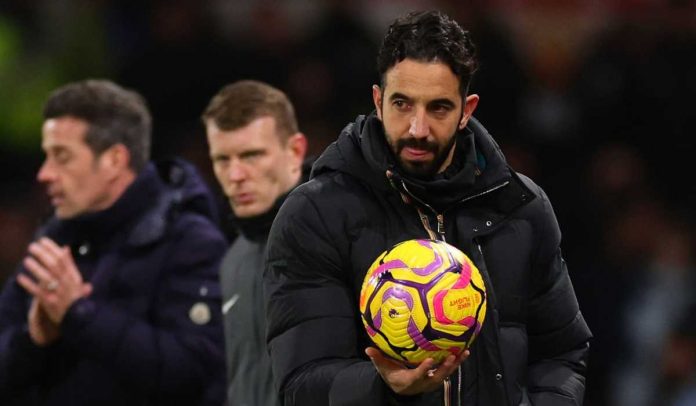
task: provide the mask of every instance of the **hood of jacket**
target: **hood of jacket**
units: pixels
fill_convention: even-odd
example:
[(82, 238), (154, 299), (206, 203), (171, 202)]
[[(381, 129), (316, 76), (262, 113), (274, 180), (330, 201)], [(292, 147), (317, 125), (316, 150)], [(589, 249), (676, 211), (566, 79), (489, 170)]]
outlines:
[(155, 164), (159, 177), (165, 185), (168, 192), (173, 195), (174, 201), (179, 210), (194, 212), (208, 218), (215, 224), (219, 224), (220, 216), (218, 208), (214, 197), (207, 184), (202, 178), (195, 166), (187, 161), (180, 158), (171, 158), (171, 159), (160, 161)]
[(358, 178), (378, 190), (395, 189), (420, 203), (432, 206), (438, 211), (445, 210), (468, 198), (510, 182), (512, 174), (498, 145), (483, 126), (472, 116), (464, 130), (458, 131), (454, 162), (441, 173), (427, 180), (412, 177), (402, 171), (396, 163), (396, 159), (386, 140), (382, 124), (374, 112), (367, 116), (362, 115), (346, 126), (335, 142), (331, 144), (315, 163), (311, 177), (335, 171), (342, 172)]

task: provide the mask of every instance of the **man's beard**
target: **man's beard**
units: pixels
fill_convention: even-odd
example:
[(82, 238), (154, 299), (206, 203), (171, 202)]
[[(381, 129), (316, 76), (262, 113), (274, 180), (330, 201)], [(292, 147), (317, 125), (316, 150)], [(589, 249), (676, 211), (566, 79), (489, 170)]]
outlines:
[[(408, 138), (396, 140), (395, 144), (391, 142), (392, 138), (387, 135), (386, 129), (384, 129), (385, 135), (391, 150), (395, 155), (397, 165), (405, 174), (418, 179), (425, 180), (431, 179), (439, 170), (447, 159), (450, 152), (456, 141), (456, 133), (451, 136), (447, 143), (442, 149), (439, 144), (424, 139)], [(406, 161), (401, 158), (401, 152), (405, 147), (410, 147), (425, 150), (432, 153), (434, 157), (431, 161)]]

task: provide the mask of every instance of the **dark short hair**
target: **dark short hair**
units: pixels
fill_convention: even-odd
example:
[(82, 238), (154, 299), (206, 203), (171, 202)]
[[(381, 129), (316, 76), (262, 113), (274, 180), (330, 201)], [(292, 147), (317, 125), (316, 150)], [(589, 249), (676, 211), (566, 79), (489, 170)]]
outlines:
[(294, 109), (292, 104), (285, 93), (274, 87), (262, 82), (251, 80), (243, 80), (224, 86), (212, 99), (201, 117), (205, 125), (210, 120), (220, 129), (224, 131), (229, 131), (241, 128), (261, 117), (268, 116), (275, 118), (276, 128), (281, 137), (281, 141), (285, 141), (291, 135), (299, 131)]
[(67, 84), (53, 91), (44, 105), (43, 114), (44, 119), (48, 119), (69, 116), (84, 120), (89, 125), (84, 141), (97, 156), (112, 146), (118, 144), (123, 144), (130, 152), (130, 168), (137, 173), (141, 171), (149, 160), (151, 139), (151, 117), (144, 98), (134, 91), (123, 88), (108, 80), (95, 80), (91, 79)]
[(386, 84), (386, 72), (395, 65), (407, 58), (423, 62), (430, 62), (437, 61), (447, 64), (460, 81), (460, 91), (463, 97), (467, 94), (469, 85), (478, 65), (475, 46), (468, 31), (462, 29), (458, 23), (439, 11), (420, 11), (410, 13), (393, 21), (384, 38), (377, 59), (377, 67), (383, 88)]

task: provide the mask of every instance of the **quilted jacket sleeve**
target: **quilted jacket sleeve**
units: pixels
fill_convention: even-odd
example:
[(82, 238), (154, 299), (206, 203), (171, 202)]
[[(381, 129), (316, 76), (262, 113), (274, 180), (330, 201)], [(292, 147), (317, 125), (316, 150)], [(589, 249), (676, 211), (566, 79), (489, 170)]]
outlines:
[(560, 247), (561, 233), (551, 206), (543, 191), (539, 190), (542, 209), (536, 223), (537, 250), (535, 264), (532, 296), (528, 311), (529, 356), (528, 383), (529, 396), (532, 404), (537, 406), (582, 405), (585, 385), (586, 364), (591, 333), (581, 313)]
[(27, 328), (27, 317), (30, 301), (28, 294), (16, 282), (14, 274), (6, 282), (0, 295), (0, 400), (11, 397), (13, 393), (21, 393), (27, 386), (36, 381), (41, 374), (43, 364), (47, 353), (46, 349), (37, 346), (32, 343)]
[(276, 385), (285, 405), (372, 405), (383, 404), (386, 388), (371, 363), (357, 353), (357, 339), (355, 311), (357, 307), (342, 273), (342, 261), (335, 238), (326, 226), (326, 221), (308, 198), (297, 190), (288, 198), (277, 216), (269, 236), (264, 286), (267, 303), (267, 337)]

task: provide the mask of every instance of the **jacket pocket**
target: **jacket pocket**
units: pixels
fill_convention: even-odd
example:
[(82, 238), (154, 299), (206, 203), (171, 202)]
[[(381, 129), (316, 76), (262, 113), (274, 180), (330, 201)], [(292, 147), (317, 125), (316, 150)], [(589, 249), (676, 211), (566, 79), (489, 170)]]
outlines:
[(505, 373), (507, 377), (506, 382), (508, 386), (507, 390), (510, 395), (510, 401), (516, 405), (520, 404), (524, 405), (524, 399), (526, 391), (526, 372), (528, 348), (528, 342), (526, 330), (526, 326), (522, 323), (508, 322), (500, 322), (500, 344), (503, 367)]

